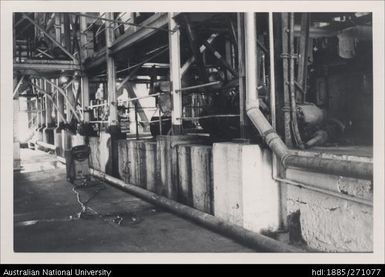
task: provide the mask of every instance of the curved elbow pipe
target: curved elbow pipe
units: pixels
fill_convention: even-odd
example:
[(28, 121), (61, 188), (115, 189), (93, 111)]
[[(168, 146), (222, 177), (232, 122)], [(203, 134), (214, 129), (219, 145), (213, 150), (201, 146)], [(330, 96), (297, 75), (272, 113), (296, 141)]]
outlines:
[(362, 162), (347, 160), (338, 160), (316, 156), (303, 156), (287, 148), (285, 144), (270, 124), (257, 106), (253, 105), (248, 107), (247, 114), (254, 125), (258, 130), (263, 139), (281, 162), (285, 168), (290, 167), (304, 168), (316, 172), (365, 179), (372, 179), (373, 175), (373, 165), (369, 162)]

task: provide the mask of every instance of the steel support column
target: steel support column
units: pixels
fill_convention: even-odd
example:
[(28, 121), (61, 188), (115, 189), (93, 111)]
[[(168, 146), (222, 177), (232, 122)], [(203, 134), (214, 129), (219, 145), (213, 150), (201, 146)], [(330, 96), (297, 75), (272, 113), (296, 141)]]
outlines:
[[(46, 126), (46, 119), (45, 115), (46, 115), (45, 105), (46, 99), (45, 100), (45, 95), (42, 95), (41, 98), (41, 121), (42, 127), (41, 132)], [(39, 82), (39, 87), (43, 88), (44, 91), (45, 89), (44, 85), (44, 81), (43, 79), (39, 79), (38, 84)]]
[[(106, 20), (105, 24), (106, 49), (107, 49), (106, 53), (107, 63), (107, 80), (108, 94), (109, 116), (109, 125), (118, 125), (117, 103), (116, 98), (116, 74), (115, 63), (114, 58), (111, 53), (110, 48), (112, 45), (114, 38), (114, 23), (107, 21)], [(106, 13), (106, 19), (113, 20), (113, 13)]]
[[(55, 128), (54, 135), (55, 147), (56, 145), (57, 153), (55, 153), (59, 156), (63, 156), (63, 141), (62, 137), (63, 123), (63, 119), (60, 115), (60, 114), (64, 114), (64, 97), (61, 93), (57, 93), (56, 96), (58, 110), (57, 108), (57, 117), (56, 115), (57, 121), (57, 127)], [(54, 83), (58, 86), (58, 79), (56, 79)]]
[[(180, 71), (181, 67), (180, 56), (180, 30), (176, 30), (173, 32), (169, 32), (169, 42), (170, 72), (171, 90), (173, 103), (172, 120), (172, 129), (174, 134), (182, 134), (182, 93), (177, 91), (181, 89), (181, 76)], [(177, 28), (177, 25), (174, 19), (174, 13), (168, 13), (169, 21), (169, 29), (173, 30)]]
[(245, 80), (245, 45), (244, 22), (244, 17), (243, 13), (237, 13), (237, 23), (238, 29), (237, 27), (238, 39), (237, 37), (238, 45), (238, 56), (239, 88), (239, 93), (240, 115), (240, 137), (244, 139), (246, 138), (246, 122), (247, 118), (245, 106), (246, 96), (245, 85), (246, 87)]
[(246, 98), (248, 98), (247, 103), (250, 106), (246, 106), (246, 111), (253, 107), (259, 107), (259, 103), (257, 91), (257, 77), (258, 75), (257, 70), (257, 66), (256, 61), (257, 63), (256, 34), (256, 20), (255, 13), (251, 12), (247, 12), (245, 15), (245, 36), (246, 44), (245, 48), (246, 64), (246, 89), (247, 93)]
[(83, 116), (84, 122), (89, 122), (90, 118), (90, 116), (89, 112), (85, 112), (85, 108), (89, 106), (89, 82), (88, 77), (85, 72), (83, 66), (84, 62), (88, 56), (87, 45), (86, 47), (87, 41), (87, 34), (85, 33), (87, 28), (87, 18), (84, 16), (80, 16), (80, 45), (81, 51), (80, 55), (81, 59), (81, 65), (82, 69), (81, 78), (81, 87), (82, 99), (81, 103), (82, 103)]
[[(16, 94), (13, 99), (13, 169), (18, 171), (21, 167), (20, 162), (21, 164), (20, 155), (20, 143), (18, 139), (18, 123), (19, 103), (19, 99), (18, 94)], [(13, 82), (14, 88), (17, 86), (17, 79), (15, 75), (14, 74)]]
[[(52, 126), (52, 102), (48, 97), (47, 95), (44, 95), (45, 101), (45, 116), (46, 126), (43, 131), (43, 142), (47, 143), (51, 143), (50, 138), (50, 134), (49, 136), (50, 129)], [(43, 81), (43, 90), (47, 93), (51, 93), (52, 91), (52, 86), (45, 81)]]
[[(73, 103), (75, 98), (74, 97), (71, 86), (70, 86), (65, 89), (66, 97), (66, 121), (69, 123), (67, 124), (71, 124), (71, 120), (73, 116), (73, 114), (71, 114), (71, 110), (70, 108)], [(70, 150), (72, 145), (71, 144), (71, 134), (69, 130), (62, 129), (62, 134), (63, 148), (64, 152), (65, 152)]]

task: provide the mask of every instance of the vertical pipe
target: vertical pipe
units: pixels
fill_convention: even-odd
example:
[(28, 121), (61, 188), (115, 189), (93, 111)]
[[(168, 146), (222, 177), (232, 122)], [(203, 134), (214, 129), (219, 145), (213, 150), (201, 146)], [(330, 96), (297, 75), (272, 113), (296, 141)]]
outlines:
[(84, 122), (89, 122), (90, 120), (90, 113), (87, 111), (86, 113), (85, 110), (89, 105), (89, 83), (88, 76), (85, 76), (85, 75), (81, 77), (81, 83), (82, 101), (81, 100), (83, 115)]
[[(41, 127), (40, 106), (40, 101), (39, 92), (36, 90), (35, 89), (36, 96), (37, 94), (36, 99), (36, 130), (37, 130)], [(32, 82), (35, 86), (36, 84), (36, 79), (34, 78), (33, 80), (32, 78)]]
[[(106, 51), (107, 61), (107, 81), (108, 95), (109, 117), (109, 125), (114, 125), (114, 126), (118, 125), (118, 118), (116, 98), (116, 73), (114, 57), (110, 54), (110, 48), (112, 45), (114, 38), (114, 24), (106, 21), (105, 24)], [(113, 20), (113, 13), (110, 12), (105, 14), (106, 19)]]
[[(41, 97), (42, 101), (41, 108), (42, 109), (41, 118), (42, 123), (42, 127), (46, 127), (46, 108), (45, 103), (47, 102), (46, 100), (46, 96), (45, 94)], [(43, 79), (39, 79), (39, 87), (43, 88), (44, 92), (46, 90), (45, 87), (45, 83)]]
[(70, 15), (66, 13), (63, 13), (64, 20), (63, 18), (64, 30), (63, 34), (64, 36), (64, 46), (67, 50), (68, 52), (72, 53), (71, 44), (71, 37), (70, 20)]
[[(47, 127), (52, 127), (52, 102), (46, 95), (46, 104), (45, 102), (46, 110), (46, 123)], [(45, 91), (50, 94), (52, 93), (52, 86), (44, 81), (45, 85)]]
[[(71, 135), (69, 131), (70, 130), (62, 129), (62, 143), (64, 154), (64, 156), (68, 155), (69, 152), (71, 148)], [(65, 102), (66, 104), (66, 120), (68, 124), (70, 124), (72, 116), (70, 107), (69, 98), (71, 98), (71, 93), (73, 99), (73, 94), (70, 88), (68, 86), (65, 90), (66, 98)]]
[(290, 106), (289, 83), (289, 77), (288, 73), (289, 73), (288, 59), (289, 55), (288, 44), (288, 31), (289, 33), (288, 24), (288, 13), (281, 13), (282, 23), (282, 46), (283, 68), (283, 77), (284, 83), (283, 87), (284, 97), (284, 108), (283, 106), (284, 114), (284, 123), (285, 143), (288, 147), (292, 147), (292, 140), (290, 124), (291, 120), (290, 111)]
[(80, 40), (81, 58), (81, 62), (84, 62), (88, 56), (87, 45), (87, 35), (86, 31), (87, 27), (87, 17), (83, 16), (85, 13), (81, 13), (80, 17), (79, 15), (80, 25)]
[[(19, 134), (18, 129), (19, 122), (20, 104), (18, 95), (17, 93), (13, 99), (13, 115), (12, 113), (13, 121), (13, 169), (15, 170), (19, 170), (20, 168), (20, 149)], [(15, 88), (17, 85), (17, 78), (16, 74), (14, 74), (13, 81), (13, 87)]]
[[(62, 133), (62, 125), (63, 119), (60, 115), (60, 114), (64, 115), (64, 96), (56, 90), (56, 94), (57, 108), (56, 120), (57, 124), (54, 133), (54, 137), (55, 145), (57, 150), (56, 154), (59, 156), (63, 156), (63, 143), (62, 134), (64, 131)], [(58, 87), (59, 83), (58, 79), (55, 79), (54, 82)]]
[(134, 105), (135, 109), (135, 126), (136, 138), (138, 141), (139, 137), (139, 132), (138, 117), (138, 105), (136, 101), (135, 101)]
[(270, 77), (269, 81), (270, 89), (270, 102), (271, 120), (272, 126), (275, 130), (276, 128), (276, 109), (275, 88), (275, 55), (274, 48), (275, 50), (274, 39), (274, 34), (273, 17), (273, 13), (269, 11), (269, 59), (270, 71), (269, 73)]
[(259, 104), (257, 90), (257, 77), (258, 75), (257, 70), (257, 66), (256, 61), (257, 63), (256, 40), (256, 20), (255, 13), (251, 12), (247, 12), (245, 15), (245, 27), (246, 49), (245, 53), (246, 59), (246, 89), (247, 93), (246, 96), (247, 100), (246, 102), (248, 106), (245, 108), (248, 110), (254, 107), (259, 107)]
[[(273, 129), (276, 131), (276, 90), (275, 83), (276, 85), (275, 72), (275, 53), (274, 32), (273, 13), (269, 11), (269, 66), (270, 70), (269, 74), (270, 98), (271, 124)], [(279, 187), (280, 201), (280, 215), (279, 224), (281, 229), (284, 229), (287, 224), (286, 221), (287, 214), (286, 207), (286, 198), (287, 200), (286, 191), (286, 187), (281, 183)], [(273, 180), (276, 180), (278, 176), (278, 169), (279, 165), (278, 160), (276, 153), (272, 151), (272, 176)]]
[(290, 91), (291, 113), (291, 122), (292, 130), (294, 138), (296, 145), (303, 149), (303, 144), (298, 128), (297, 118), (296, 99), (295, 76), (295, 62), (294, 58), (295, 52), (294, 46), (295, 48), (294, 41), (294, 13), (290, 13), (290, 32), (289, 30), (290, 36), (289, 42), (290, 46), (290, 75), (289, 73), (290, 80), (289, 82), (290, 86)]
[[(46, 126), (43, 131), (43, 142), (47, 143), (51, 143), (50, 138), (49, 131), (50, 133), (49, 128), (52, 127), (52, 102), (49, 98), (48, 95), (45, 94), (45, 116)], [(44, 88), (43, 88), (45, 92), (51, 94), (51, 86), (44, 80), (43, 79), (44, 84)]]
[(237, 26), (238, 56), (239, 88), (239, 93), (240, 115), (240, 137), (244, 139), (246, 138), (246, 119), (247, 117), (245, 107), (245, 100), (246, 96), (245, 87), (245, 70), (244, 65), (245, 61), (244, 57), (245, 53), (244, 54), (245, 49), (244, 24), (244, 17), (242, 13), (237, 13)]
[(307, 63), (309, 39), (309, 20), (310, 15), (307, 13), (302, 13), (301, 20), (300, 46), (300, 51), (298, 69), (298, 82), (300, 85), (302, 89), (303, 93), (302, 97), (298, 97), (300, 101), (302, 104), (305, 100), (306, 91), (307, 83)]
[(158, 104), (159, 120), (159, 131), (160, 135), (163, 135), (162, 128), (162, 118), (160, 105), (159, 100), (159, 95), (158, 98)]
[(55, 40), (60, 43), (61, 43), (61, 14), (59, 13), (55, 13)]
[(67, 95), (66, 104), (66, 119), (68, 123), (70, 123), (72, 119), (73, 116), (72, 111), (70, 107), (75, 107), (75, 98), (73, 90), (71, 85), (65, 89), (66, 97)]
[(182, 93), (177, 91), (181, 88), (181, 77), (180, 70), (181, 66), (180, 57), (180, 31), (177, 27), (177, 25), (173, 17), (175, 13), (168, 13), (169, 21), (169, 29), (174, 31), (169, 32), (169, 41), (170, 73), (171, 89), (173, 105), (172, 116), (172, 129), (174, 134), (182, 134)]
[[(59, 126), (63, 121), (62, 116), (61, 118), (60, 113), (64, 115), (64, 96), (60, 93), (58, 92), (56, 93), (57, 97), (57, 104), (58, 108), (57, 113), (56, 119), (57, 117), (57, 126)], [(55, 82), (58, 86), (58, 79), (56, 79)]]
[[(89, 82), (88, 77), (84, 71), (83, 65), (88, 56), (87, 47), (86, 45), (87, 41), (87, 33), (86, 35), (85, 31), (87, 28), (87, 19), (84, 15), (79, 17), (80, 23), (80, 45), (81, 53), (80, 57), (81, 57), (80, 61), (82, 69), (81, 76), (81, 84), (82, 102), (81, 100), (83, 115), (84, 122), (89, 122), (90, 120), (90, 116), (89, 112), (85, 112), (85, 108), (89, 106)], [(83, 14), (85, 13), (80, 13)]]
[[(271, 123), (274, 130), (276, 130), (276, 107), (275, 84), (275, 53), (274, 36), (273, 13), (269, 11), (269, 66), (270, 70), (269, 74), (270, 78), (269, 77), (270, 95), (270, 107)], [(273, 155), (272, 164), (273, 178), (277, 177), (277, 158), (274, 152)]]

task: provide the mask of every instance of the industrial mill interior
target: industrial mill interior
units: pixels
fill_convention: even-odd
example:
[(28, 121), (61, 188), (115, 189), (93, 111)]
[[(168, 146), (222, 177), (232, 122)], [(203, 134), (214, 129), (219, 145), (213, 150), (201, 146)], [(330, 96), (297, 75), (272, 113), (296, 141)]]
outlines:
[(373, 252), (373, 53), (372, 12), (304, 13), (248, 12), (244, 13), (132, 12), (17, 12), (13, 14), (14, 192), (14, 252), (353, 252)]

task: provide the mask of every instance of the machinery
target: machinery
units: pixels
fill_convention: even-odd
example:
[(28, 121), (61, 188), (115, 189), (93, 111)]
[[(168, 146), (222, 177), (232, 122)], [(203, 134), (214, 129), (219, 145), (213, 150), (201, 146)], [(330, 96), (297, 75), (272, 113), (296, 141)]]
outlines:
[(87, 145), (80, 145), (74, 146), (71, 150), (66, 153), (66, 158), (67, 180), (74, 184), (76, 181), (81, 181), (82, 184), (91, 179), (90, 174), (89, 161), (90, 147)]

